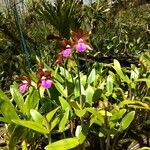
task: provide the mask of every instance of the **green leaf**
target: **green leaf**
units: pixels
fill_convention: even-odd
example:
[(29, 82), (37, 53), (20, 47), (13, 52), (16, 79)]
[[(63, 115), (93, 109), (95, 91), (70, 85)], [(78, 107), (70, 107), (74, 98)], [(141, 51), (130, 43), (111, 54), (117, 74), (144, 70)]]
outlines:
[(51, 120), (55, 114), (60, 108), (60, 106), (55, 109), (49, 112), (46, 116), (47, 121), (50, 122)]
[(104, 110), (99, 110), (98, 113), (102, 115), (100, 116), (106, 116), (111, 117), (112, 115), (113, 114), (109, 112)]
[(15, 124), (20, 125), (33, 130), (39, 132), (43, 134), (48, 134), (49, 133), (48, 129), (41, 125), (41, 123), (38, 123), (33, 121), (19, 120), (12, 120)]
[(69, 104), (71, 108), (80, 109), (80, 106), (77, 101), (71, 100), (70, 100)]
[(9, 123), (10, 123), (10, 120), (6, 118), (2, 117), (0, 117), (0, 122)]
[(51, 132), (59, 122), (60, 121), (60, 117), (58, 116), (55, 118), (54, 119), (51, 123), (50, 121), (50, 127), (49, 132)]
[(40, 98), (39, 97), (38, 91), (37, 90), (33, 88), (33, 90), (32, 88), (30, 92), (29, 90), (29, 95), (26, 97), (24, 105), (24, 109), (27, 115), (30, 115), (30, 110), (33, 109), (34, 109), (38, 106)]
[(66, 110), (66, 108), (70, 108), (70, 106), (68, 102), (67, 103), (67, 99), (66, 101), (63, 97), (59, 96), (59, 100), (63, 110)]
[(91, 86), (89, 84), (86, 90), (86, 101), (89, 105), (90, 103), (90, 107), (92, 105), (93, 101), (92, 102), (94, 93), (94, 88)]
[(75, 114), (79, 117), (83, 117), (85, 115), (86, 111), (86, 109), (81, 110), (75, 109), (74, 108)]
[(94, 67), (88, 77), (88, 82), (87, 80), (88, 84), (90, 84), (95, 81), (96, 75), (96, 71)]
[(130, 80), (127, 75), (125, 76), (121, 69), (120, 63), (116, 60), (114, 60), (114, 64), (113, 68), (115, 69), (117, 73), (124, 82), (130, 83)]
[(98, 110), (97, 112), (96, 108), (92, 107), (90, 107), (86, 108), (87, 111), (91, 113), (95, 116), (98, 116)]
[(18, 86), (15, 82), (14, 85), (11, 86), (10, 89), (11, 94), (13, 99), (21, 111), (23, 114), (24, 112), (24, 100), (22, 94), (19, 92), (18, 87)]
[(12, 119), (19, 119), (19, 118), (15, 110), (15, 109), (9, 99), (4, 93), (1, 89), (0, 92), (0, 111), (3, 116), (5, 119), (6, 120), (10, 122), (11, 122)]
[(75, 80), (75, 85), (74, 92), (75, 98), (79, 97), (80, 95), (79, 82), (78, 80)]
[(128, 128), (131, 123), (133, 120), (135, 115), (135, 111), (132, 111), (128, 113), (121, 121), (120, 125), (120, 129), (118, 130), (123, 131)]
[(47, 150), (66, 150), (77, 147), (79, 144), (79, 139), (75, 137), (71, 138), (69, 138), (63, 139), (48, 145), (44, 148)]
[(25, 140), (23, 140), (23, 143), (22, 141), (21, 146), (22, 150), (28, 150), (28, 148), (27, 144)]
[(122, 109), (118, 110), (114, 110), (110, 113), (112, 113), (112, 115), (110, 119), (111, 120), (117, 120), (121, 119), (124, 114), (126, 113), (126, 109)]
[(69, 108), (66, 108), (66, 110), (64, 114), (62, 119), (61, 120), (59, 124), (59, 131), (62, 132), (65, 130), (66, 123), (68, 122), (69, 112)]
[(35, 122), (40, 123), (42, 124), (45, 119), (37, 110), (31, 109), (30, 112), (32, 118)]
[(55, 84), (56, 89), (59, 91), (62, 96), (67, 97), (66, 89), (65, 91), (64, 88), (60, 83), (56, 81)]
[(112, 94), (113, 90), (113, 79), (111, 75), (108, 75), (106, 85), (107, 92), (106, 95), (109, 96)]

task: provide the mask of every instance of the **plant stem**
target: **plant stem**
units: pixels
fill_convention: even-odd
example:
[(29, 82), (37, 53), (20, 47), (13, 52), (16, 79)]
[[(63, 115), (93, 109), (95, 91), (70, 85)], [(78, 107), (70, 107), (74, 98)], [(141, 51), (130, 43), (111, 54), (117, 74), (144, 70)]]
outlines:
[[(108, 122), (107, 111), (107, 107), (109, 106), (105, 106), (105, 127), (107, 131), (106, 145), (106, 150), (109, 150), (110, 146), (110, 136)], [(107, 103), (107, 105), (108, 105), (108, 104)]]
[(67, 96), (68, 98), (68, 93), (67, 80), (66, 71), (66, 67), (67, 61), (64, 61), (64, 71), (65, 83), (64, 87), (65, 87)]
[(115, 150), (114, 148), (115, 148), (117, 140), (118, 140), (119, 135), (118, 133), (114, 139), (112, 146), (112, 148), (110, 149)]
[(49, 144), (51, 144), (51, 134), (50, 132), (48, 136)]
[(81, 84), (80, 75), (79, 62), (79, 57), (77, 53), (77, 71), (78, 75), (79, 87), (80, 101), (80, 106), (82, 110), (83, 108), (83, 103), (81, 89)]
[(132, 94), (131, 83), (129, 85), (129, 97), (131, 101), (132, 99)]

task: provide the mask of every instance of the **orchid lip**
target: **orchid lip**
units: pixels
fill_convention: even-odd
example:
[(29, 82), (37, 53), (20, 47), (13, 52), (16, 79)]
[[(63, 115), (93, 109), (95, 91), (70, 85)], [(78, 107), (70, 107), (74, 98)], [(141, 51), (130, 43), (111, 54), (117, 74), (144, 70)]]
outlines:
[(20, 93), (25, 93), (26, 89), (27, 91), (28, 85), (27, 83), (24, 83), (20, 85), (19, 89)]
[(53, 80), (42, 80), (42, 84), (41, 82), (42, 87), (46, 89), (51, 88), (53, 82), (51, 81)]

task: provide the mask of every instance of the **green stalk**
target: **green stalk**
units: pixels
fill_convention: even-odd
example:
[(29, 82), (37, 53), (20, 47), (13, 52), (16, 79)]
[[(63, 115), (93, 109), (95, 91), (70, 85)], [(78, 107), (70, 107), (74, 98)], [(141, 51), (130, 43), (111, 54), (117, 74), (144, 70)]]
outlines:
[(67, 82), (66, 69), (67, 60), (65, 61), (64, 62), (64, 71), (65, 83), (64, 87), (65, 87), (67, 95), (67, 99), (68, 97), (68, 89), (67, 84), (68, 86)]
[(83, 108), (83, 103), (81, 89), (81, 84), (80, 75), (79, 62), (79, 57), (77, 53), (77, 71), (79, 84), (79, 88), (80, 100), (80, 106), (82, 110)]
[(109, 150), (110, 146), (110, 133), (108, 123), (107, 110), (107, 106), (105, 106), (105, 127), (107, 131), (106, 144), (106, 150)]
[[(80, 102), (80, 108), (82, 111), (83, 107), (83, 102), (81, 90), (81, 82), (80, 75), (79, 62), (79, 57), (77, 52), (77, 61), (76, 59), (77, 63), (77, 70), (79, 85), (79, 90), (80, 98), (79, 96)], [(85, 150), (85, 144), (84, 143), (80, 146), (82, 147), (78, 146), (81, 148), (81, 150)], [(83, 126), (83, 117), (80, 117), (81, 122), (81, 126)]]

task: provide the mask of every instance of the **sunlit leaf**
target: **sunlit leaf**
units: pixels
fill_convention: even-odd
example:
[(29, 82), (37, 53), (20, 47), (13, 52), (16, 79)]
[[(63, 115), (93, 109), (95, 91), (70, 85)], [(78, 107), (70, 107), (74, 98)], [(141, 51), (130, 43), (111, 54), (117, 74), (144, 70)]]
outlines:
[(41, 123), (38, 123), (33, 121), (19, 120), (12, 120), (15, 124), (20, 125), (33, 130), (39, 132), (43, 134), (48, 134), (49, 133), (48, 129), (41, 125)]
[(135, 115), (135, 111), (132, 111), (130, 112), (126, 115), (125, 116), (121, 121), (120, 124), (120, 131), (122, 131), (128, 128), (131, 123), (133, 120)]
[(74, 137), (75, 138), (69, 138), (63, 139), (48, 145), (44, 148), (47, 150), (67, 150), (75, 147), (79, 145), (79, 141), (78, 138)]
[(69, 112), (69, 108), (66, 108), (66, 110), (64, 114), (62, 119), (61, 120), (59, 124), (59, 131), (62, 132), (65, 130), (66, 123), (68, 122)]

